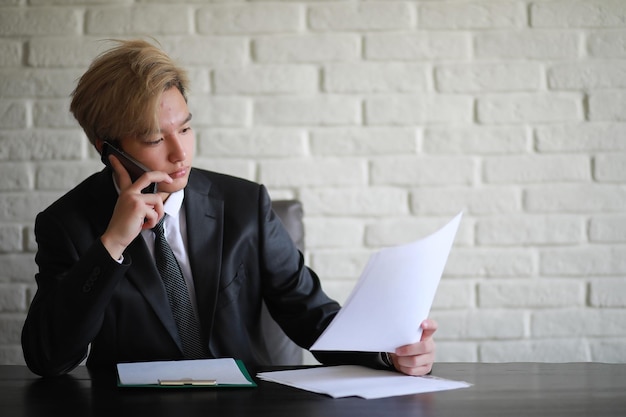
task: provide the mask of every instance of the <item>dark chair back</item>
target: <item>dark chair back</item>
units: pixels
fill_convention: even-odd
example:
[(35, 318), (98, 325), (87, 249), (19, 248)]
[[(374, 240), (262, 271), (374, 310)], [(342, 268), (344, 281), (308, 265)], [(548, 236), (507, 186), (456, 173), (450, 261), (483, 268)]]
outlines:
[[(289, 339), (275, 321), (271, 317), (264, 303), (263, 304), (262, 315), (263, 330), (267, 345), (272, 347), (270, 354), (271, 365), (301, 365), (303, 361), (303, 352), (301, 348)], [(287, 231), (299, 250), (304, 253), (304, 235), (303, 210), (301, 202), (296, 200), (277, 200), (272, 203), (273, 210), (281, 220)]]

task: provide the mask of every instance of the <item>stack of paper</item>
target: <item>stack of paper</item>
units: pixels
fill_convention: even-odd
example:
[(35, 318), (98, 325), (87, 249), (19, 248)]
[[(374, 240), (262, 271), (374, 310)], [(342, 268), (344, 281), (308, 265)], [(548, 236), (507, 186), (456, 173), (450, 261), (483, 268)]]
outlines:
[(455, 389), (468, 387), (472, 385), (461, 381), (454, 381), (433, 377), (413, 377), (390, 371), (377, 370), (356, 366), (334, 366), (332, 367), (317, 367), (305, 369), (269, 372), (260, 373), (256, 376), (262, 380), (274, 382), (313, 392), (329, 395), (334, 398), (353, 396), (371, 399)]

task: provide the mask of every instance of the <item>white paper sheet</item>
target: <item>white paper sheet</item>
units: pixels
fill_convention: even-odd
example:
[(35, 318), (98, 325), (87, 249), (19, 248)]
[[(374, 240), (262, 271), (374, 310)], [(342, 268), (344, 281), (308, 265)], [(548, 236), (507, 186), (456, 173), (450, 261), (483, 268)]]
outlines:
[(220, 359), (183, 360), (179, 361), (162, 361), (127, 363), (123, 363), (117, 364), (118, 374), (120, 381), (123, 385), (158, 385), (160, 380), (181, 380), (185, 379), (200, 380), (214, 380), (219, 384), (249, 385), (251, 384), (242, 373), (234, 359), (230, 358), (224, 358)]
[(428, 317), (441, 276), (455, 237), (462, 215), (460, 213), (436, 232), (420, 240), (404, 245), (382, 249), (372, 255), (354, 289), (332, 322), (312, 346), (310, 350), (348, 350), (382, 352), (393, 352), (398, 347), (419, 341), (421, 336), (420, 323)]
[(257, 374), (260, 379), (330, 396), (336, 398), (355, 396), (367, 399), (371, 399), (463, 388), (471, 386), (471, 384), (461, 381), (453, 381), (430, 376), (420, 377), (413, 377), (390, 371), (378, 370), (356, 366), (334, 366), (330, 367), (318, 367), (296, 370), (265, 372)]

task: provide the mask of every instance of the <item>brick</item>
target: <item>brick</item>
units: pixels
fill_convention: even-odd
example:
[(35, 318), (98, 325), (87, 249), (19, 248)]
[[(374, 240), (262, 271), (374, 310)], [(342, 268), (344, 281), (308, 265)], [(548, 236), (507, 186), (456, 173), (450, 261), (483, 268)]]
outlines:
[(530, 212), (559, 213), (581, 213), (622, 211), (626, 210), (626, 187), (619, 185), (580, 184), (578, 185), (563, 185), (539, 186), (527, 189), (524, 194), (524, 208)]
[(19, 344), (21, 339), (21, 332), (25, 316), (24, 314), (12, 313), (5, 313), (0, 315), (0, 346), (10, 344)]
[[(38, 213), (48, 206), (60, 196), (44, 193), (5, 193), (0, 194), (0, 222), (32, 222)], [(0, 271), (0, 276), (2, 276), (3, 271)], [(32, 263), (32, 260), (27, 261)]]
[(0, 313), (13, 312), (25, 312), (27, 308), (26, 299), (26, 286), (13, 284), (0, 284)]
[(587, 34), (586, 43), (587, 52), (591, 58), (601, 58), (618, 59), (626, 57), (626, 49), (624, 46), (626, 42), (626, 32), (622, 31), (593, 31)]
[(0, 261), (3, 269), (0, 272), (0, 283), (31, 283), (35, 274), (37, 271), (37, 267), (34, 261), (34, 254), (30, 253), (17, 253), (13, 254), (0, 254)]
[(249, 61), (250, 52), (249, 49), (249, 42), (246, 38), (240, 37), (203, 37), (195, 36), (193, 37), (181, 37), (165, 38), (160, 42), (164, 50), (169, 53), (172, 58), (184, 66), (208, 66), (216, 68), (231, 67), (241, 67)]
[(471, 282), (464, 280), (448, 279), (444, 279), (440, 281), (433, 303), (433, 311), (452, 309), (467, 309), (475, 307), (476, 294), (475, 285)]
[(448, 126), (441, 127), (435, 126), (429, 127), (424, 130), (422, 145), (422, 150), (427, 153), (436, 154), (504, 154), (526, 153), (530, 147), (530, 139), (526, 128), (517, 126), (513, 127), (507, 126), (462, 127)]
[(90, 35), (126, 35), (140, 33), (149, 33), (153, 35), (183, 35), (187, 34), (191, 25), (191, 15), (187, 7), (183, 5), (152, 5), (148, 6), (92, 8), (87, 9), (85, 20), (86, 33)]
[(589, 239), (591, 242), (610, 243), (626, 242), (626, 216), (618, 215), (604, 215), (600, 216), (595, 216), (590, 219), (589, 226)]
[(367, 3), (349, 4), (317, 4), (309, 6), (308, 19), (309, 25), (313, 30), (322, 31), (363, 30), (395, 30), (408, 29), (414, 25), (414, 10), (409, 4), (400, 2), (365, 2)]
[(270, 187), (324, 186), (338, 187), (351, 186), (365, 186), (367, 182), (367, 171), (366, 160), (354, 160), (350, 161), (334, 159), (295, 159), (260, 162), (259, 167), (259, 180)]
[(495, 29), (518, 28), (526, 26), (526, 12), (523, 4), (515, 2), (481, 1), (476, 1), (468, 3), (457, 3), (437, 2), (418, 4), (418, 27), (426, 29)]
[(606, 123), (587, 123), (583, 124), (568, 124), (544, 126), (535, 127), (535, 146), (538, 152), (588, 152), (603, 151), (626, 150), (626, 141), (623, 139), (626, 135), (626, 124)]
[(21, 225), (17, 224), (0, 224), (0, 253), (14, 253), (23, 251), (24, 241), (24, 235), (23, 230)]
[(354, 34), (344, 34), (335, 33), (325, 34), (277, 35), (253, 39), (253, 56), (256, 61), (262, 63), (284, 63), (333, 62), (354, 61), (360, 57), (361, 43), (359, 36)]
[(479, 348), (479, 361), (484, 362), (553, 362), (557, 363), (562, 362), (587, 362), (591, 360), (587, 342), (585, 340), (568, 338), (566, 339), (525, 340), (485, 342), (481, 342)]
[(549, 216), (502, 216), (477, 219), (476, 227), (476, 242), (481, 245), (494, 246), (554, 245), (578, 244), (586, 241), (586, 223), (584, 218), (578, 216), (553, 215)]
[(358, 217), (363, 216), (378, 216), (403, 215), (408, 213), (408, 196), (405, 190), (381, 187), (359, 188), (353, 188), (301, 189), (301, 199), (308, 215), (329, 215), (352, 216)]
[(472, 311), (468, 312), (464, 310), (455, 311), (439, 310), (437, 311), (432, 311), (431, 318), (435, 319), (439, 325), (436, 338), (443, 341), (454, 340), (472, 339), (485, 340), (493, 339), (497, 340), (516, 339), (524, 336), (525, 321), (525, 314), (520, 311), (492, 310)]
[(554, 182), (583, 182), (591, 179), (591, 162), (589, 157), (585, 155), (542, 155), (534, 156), (507, 156), (491, 157), (483, 159), (483, 178), (485, 183), (501, 184), (512, 183), (520, 184)]
[(194, 99), (189, 101), (189, 108), (193, 115), (193, 120), (194, 126), (241, 127), (249, 125), (251, 118), (251, 106), (250, 101), (244, 98), (236, 97), (220, 97), (211, 96), (207, 97), (194, 97)]
[(291, 157), (304, 156), (307, 150), (305, 132), (299, 129), (287, 128), (283, 129), (265, 128), (257, 128), (248, 130), (238, 129), (209, 129), (198, 132), (197, 136), (199, 156), (214, 157), (251, 157), (255, 158), (264, 157)]
[(319, 81), (318, 69), (314, 66), (294, 65), (261, 65), (242, 68), (216, 69), (213, 76), (216, 94), (310, 94), (318, 91)]
[(194, 158), (194, 167), (202, 169), (210, 170), (242, 178), (252, 181), (258, 181), (256, 175), (256, 171), (254, 163), (248, 160), (230, 159), (219, 158), (215, 159), (201, 158)]
[(575, 28), (614, 27), (624, 27), (624, 22), (626, 19), (626, 4), (620, 0), (588, 0), (584, 1), (564, 1), (544, 2), (534, 3), (530, 5), (531, 26), (540, 28), (553, 27), (569, 29)]
[(611, 182), (622, 183), (626, 182), (626, 153), (621, 154), (602, 154), (594, 156), (594, 163), (593, 168), (595, 180), (601, 182)]
[(36, 101), (33, 105), (32, 114), (34, 128), (35, 127), (52, 128), (74, 128), (78, 125), (70, 110), (69, 112), (70, 103), (70, 99), (44, 99)]
[(626, 308), (626, 278), (620, 278), (594, 279), (590, 281), (590, 289), (589, 302), (591, 306), (605, 308)]
[(587, 277), (591, 275), (600, 276), (622, 275), (626, 273), (626, 248), (617, 246), (613, 247), (608, 247), (582, 246), (573, 248), (560, 248), (544, 249), (540, 251), (540, 273), (545, 276), (552, 276), (563, 277), (567, 276), (576, 277)]
[(440, 215), (444, 214), (453, 215), (462, 210), (469, 214), (476, 214), (480, 215), (491, 214), (513, 213), (518, 212), (521, 206), (521, 190), (509, 186), (497, 187), (466, 188), (454, 187), (447, 187), (421, 188), (412, 190), (410, 202), (413, 214), (432, 215)]
[(576, 94), (559, 95), (547, 94), (519, 94), (521, 95), (491, 96), (477, 98), (477, 118), (479, 122), (486, 124), (519, 124), (553, 122), (562, 122), (567, 121), (572, 122), (584, 120), (582, 97)]
[(0, 36), (6, 37), (27, 36), (41, 36), (79, 34), (81, 27), (81, 21), (78, 9), (68, 8), (39, 7), (33, 8), (3, 8), (0, 18)]
[(536, 274), (536, 261), (533, 251), (522, 248), (513, 248), (509, 249), (497, 248), (481, 249), (483, 248), (467, 248), (457, 247), (450, 254), (444, 272), (444, 277), (487, 277), (510, 278), (520, 277), (524, 278)]
[(22, 129), (27, 128), (28, 122), (28, 111), (26, 102), (16, 101), (0, 101), (0, 126), (4, 129)]
[(371, 96), (365, 100), (365, 117), (368, 125), (410, 125), (428, 123), (470, 123), (473, 117), (473, 100), (469, 97), (446, 95), (435, 96), (385, 97)]
[(323, 87), (325, 92), (334, 93), (369, 93), (392, 92), (404, 93), (409, 92), (424, 92), (427, 88), (427, 67), (421, 64), (399, 63), (353, 63), (349, 64), (332, 64), (324, 67)]
[(569, 281), (563, 280), (553, 282), (524, 279), (520, 280), (501, 282), (482, 282), (478, 284), (478, 307), (483, 308), (522, 308), (533, 309), (551, 307), (572, 307), (585, 305), (585, 283), (578, 280)]
[(255, 125), (265, 126), (269, 125), (286, 126), (302, 125), (321, 126), (355, 125), (359, 123), (361, 118), (360, 103), (358, 99), (350, 97), (326, 96), (319, 97), (296, 97), (274, 98), (259, 98), (254, 101), (254, 121)]
[(539, 60), (562, 59), (575, 59), (579, 57), (579, 50), (580, 36), (577, 32), (561, 31), (550, 32), (540, 31), (535, 32), (529, 31), (510, 31), (506, 32), (485, 32), (477, 33), (474, 38), (474, 48), (476, 57), (480, 59), (490, 58), (501, 59), (524, 59)]
[(539, 64), (531, 63), (483, 63), (473, 62), (469, 64), (446, 64), (438, 65), (435, 69), (435, 84), (437, 91), (448, 93), (493, 92), (522, 91), (536, 91), (540, 89), (542, 80), (542, 69)]
[(343, 156), (375, 155), (394, 154), (417, 154), (417, 131), (413, 128), (374, 128), (336, 128), (314, 129), (309, 131), (310, 150), (312, 155)]
[(13, 345), (0, 345), (0, 363), (7, 365), (25, 365), (25, 361), (23, 357), (22, 349), (20, 344), (15, 344)]
[(550, 67), (547, 72), (548, 80), (548, 86), (554, 90), (586, 90), (616, 88), (622, 88), (626, 87), (626, 64), (620, 62), (610, 61), (605, 62), (579, 63), (570, 63), (556, 64)]
[(449, 157), (434, 157), (426, 158), (414, 156), (396, 156), (392, 157), (382, 157), (371, 160), (371, 183), (377, 185), (396, 185), (409, 186), (432, 185), (471, 185), (474, 181), (475, 174), (478, 169), (476, 162), (473, 158), (455, 156)]
[(37, 69), (33, 70), (25, 69), (8, 69), (4, 70), (0, 70), (0, 95), (3, 99), (12, 98), (66, 98), (72, 92), (75, 87), (76, 80), (82, 75), (82, 71), (64, 69), (45, 70)]
[(14, 163), (8, 162), (0, 164), (0, 190), (5, 191), (25, 191), (33, 188), (33, 167), (23, 163)]
[(9, 161), (30, 160), (50, 160), (59, 159), (63, 160), (80, 159), (87, 141), (78, 131), (65, 131), (57, 130), (53, 131), (37, 130), (25, 130), (13, 132), (0, 131), (0, 161), (11, 160)]
[(33, 38), (28, 43), (28, 50), (27, 61), (29, 66), (44, 68), (71, 68), (73, 67), (86, 68), (98, 54), (102, 51), (105, 46), (110, 46), (91, 38), (63, 36), (65, 37), (43, 38)]
[(611, 309), (574, 308), (576, 309), (561, 309), (537, 310), (531, 313), (531, 334), (536, 337), (613, 337), (626, 335), (626, 310)]
[(626, 338), (618, 338), (602, 339), (594, 338), (589, 341), (591, 356), (590, 361), (606, 363), (626, 363)]
[(17, 40), (0, 39), (0, 67), (18, 67), (22, 64), (23, 56), (23, 49), (22, 42)]
[(449, 342), (445, 341), (441, 342), (437, 340), (436, 362), (478, 362), (478, 356), (476, 343), (470, 341), (458, 342)]
[(342, 218), (312, 218), (308, 217), (308, 211), (305, 206), (306, 247), (310, 249), (327, 248), (353, 248), (362, 245), (364, 229), (363, 221), (358, 219)]
[(590, 121), (622, 121), (626, 120), (626, 116), (621, 110), (626, 104), (626, 92), (615, 90), (608, 90), (604, 91), (598, 91), (589, 94), (588, 103), (589, 108), (588, 117)]
[(410, 33), (376, 34), (365, 34), (364, 39), (364, 54), (367, 59), (374, 60), (425, 60), (466, 59), (470, 57), (471, 44), (469, 34), (457, 33), (444, 33), (425, 32), (418, 35)]
[(200, 34), (248, 34), (282, 32), (296, 32), (304, 29), (305, 25), (304, 9), (302, 5), (296, 4), (218, 4), (197, 9), (196, 18), (197, 29)]
[(72, 188), (89, 176), (102, 169), (103, 165), (99, 160), (95, 161), (82, 162), (60, 163), (56, 162), (48, 163), (39, 167), (36, 173), (36, 188), (39, 190), (52, 191), (50, 190), (66, 191)]

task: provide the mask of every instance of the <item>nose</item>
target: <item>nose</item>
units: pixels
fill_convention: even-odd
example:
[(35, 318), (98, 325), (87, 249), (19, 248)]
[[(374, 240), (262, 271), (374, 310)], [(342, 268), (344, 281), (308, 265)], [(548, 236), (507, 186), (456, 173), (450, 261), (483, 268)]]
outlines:
[(179, 162), (185, 160), (186, 156), (186, 152), (181, 139), (178, 135), (172, 135), (170, 142), (169, 157), (170, 161), (176, 163), (174, 162)]

